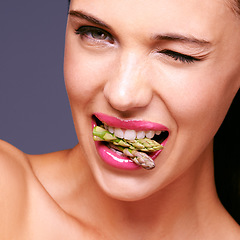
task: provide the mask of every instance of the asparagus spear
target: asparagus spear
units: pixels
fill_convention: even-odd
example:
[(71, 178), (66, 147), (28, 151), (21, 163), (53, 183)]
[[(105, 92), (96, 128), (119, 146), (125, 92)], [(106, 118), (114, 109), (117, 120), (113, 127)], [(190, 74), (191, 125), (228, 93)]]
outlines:
[(111, 147), (116, 149), (122, 152), (138, 165), (139, 165), (146, 169), (151, 169), (155, 167), (155, 164), (151, 157), (150, 157), (144, 152), (153, 152), (159, 150), (163, 148), (163, 146), (157, 142), (149, 138), (131, 140), (121, 139), (117, 137), (102, 127), (96, 126), (93, 130), (93, 137), (95, 141), (105, 141), (110, 143)]
[(152, 152), (163, 149), (163, 146), (154, 140), (146, 138), (142, 139), (128, 140), (119, 138), (114, 135), (107, 130), (102, 127), (96, 126), (93, 130), (93, 137), (95, 141), (104, 141), (113, 143), (115, 145), (119, 146), (126, 147), (132, 150), (138, 150), (144, 152)]
[(149, 157), (146, 153), (135, 150), (132, 150), (128, 148), (124, 148), (120, 146), (117, 146), (111, 143), (110, 142), (110, 146), (114, 148), (123, 152), (126, 156), (130, 157), (130, 159), (138, 165), (143, 167), (144, 168), (148, 170), (153, 169), (155, 166), (155, 164), (151, 157)]

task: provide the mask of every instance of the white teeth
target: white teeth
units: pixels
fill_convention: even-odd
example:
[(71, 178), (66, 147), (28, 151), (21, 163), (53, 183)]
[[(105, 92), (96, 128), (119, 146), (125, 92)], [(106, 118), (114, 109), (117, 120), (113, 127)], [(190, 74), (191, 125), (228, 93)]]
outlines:
[(146, 137), (150, 139), (154, 137), (155, 133), (154, 131), (147, 131), (146, 133)]
[(115, 136), (119, 138), (123, 138), (124, 137), (124, 133), (122, 129), (118, 128), (117, 129), (116, 127), (114, 132)]
[(137, 135), (135, 130), (126, 130), (124, 135), (124, 139), (131, 140), (135, 140), (136, 136)]
[(136, 138), (139, 139), (144, 139), (146, 137), (150, 139), (154, 137), (155, 134), (158, 135), (162, 134), (161, 133), (161, 131), (156, 131), (158, 132), (152, 131), (141, 131), (129, 130), (130, 129), (124, 130), (120, 128), (116, 128), (109, 126), (108, 127), (105, 123), (104, 125), (104, 128), (108, 130), (109, 132), (113, 134), (117, 137), (119, 138), (123, 138), (127, 140), (135, 140)]
[(145, 138), (145, 131), (138, 131), (137, 134), (137, 139), (141, 139)]
[[(114, 133), (114, 128), (109, 126), (108, 129), (108, 130), (110, 133)], [(105, 129), (107, 129), (106, 127)]]

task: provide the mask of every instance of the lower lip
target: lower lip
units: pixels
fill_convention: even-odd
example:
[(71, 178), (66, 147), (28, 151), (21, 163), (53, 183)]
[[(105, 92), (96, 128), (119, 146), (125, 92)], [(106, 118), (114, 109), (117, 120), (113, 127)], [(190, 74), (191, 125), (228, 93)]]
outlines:
[[(127, 157), (121, 156), (116, 153), (106, 146), (103, 142), (97, 141), (95, 141), (95, 145), (99, 155), (104, 162), (111, 166), (119, 169), (130, 170), (138, 170), (142, 168), (136, 164), (131, 160)], [(159, 150), (149, 155), (154, 161), (161, 152), (162, 150)], [(92, 126), (93, 128), (97, 125), (95, 124), (97, 123), (93, 122)], [(161, 144), (165, 146), (166, 140)]]

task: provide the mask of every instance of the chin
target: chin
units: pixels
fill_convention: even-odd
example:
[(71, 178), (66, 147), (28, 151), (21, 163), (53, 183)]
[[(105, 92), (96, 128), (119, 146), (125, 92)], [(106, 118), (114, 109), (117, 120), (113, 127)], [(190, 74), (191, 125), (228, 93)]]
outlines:
[[(134, 175), (124, 174), (123, 173), (117, 174), (110, 171), (109, 172), (105, 170), (106, 171), (95, 171), (95, 176), (97, 183), (106, 195), (114, 199), (122, 201), (137, 201), (142, 200), (148, 197), (157, 191), (158, 186), (151, 183), (151, 178), (147, 173), (147, 176)], [(145, 171), (147, 170), (142, 170)]]
[(134, 188), (129, 187), (129, 186), (123, 189), (123, 186), (122, 186), (111, 188), (103, 186), (102, 187), (102, 188), (106, 195), (113, 199), (121, 201), (130, 202), (139, 201), (144, 199), (150, 196), (152, 194), (148, 192), (150, 191), (142, 191), (140, 188), (139, 190), (133, 187)]

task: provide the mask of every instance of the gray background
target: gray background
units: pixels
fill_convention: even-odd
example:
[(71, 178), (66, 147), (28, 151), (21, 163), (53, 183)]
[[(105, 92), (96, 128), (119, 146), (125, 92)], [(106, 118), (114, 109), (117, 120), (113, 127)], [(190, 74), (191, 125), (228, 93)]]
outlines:
[(64, 84), (63, 70), (64, 39), (67, 14), (67, 0), (2, 0), (0, 4), (0, 138), (9, 142), (23, 151), (32, 154), (37, 154), (59, 150), (73, 147), (77, 142), (66, 92)]

